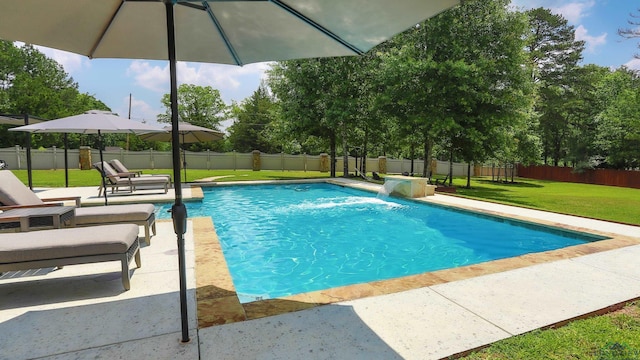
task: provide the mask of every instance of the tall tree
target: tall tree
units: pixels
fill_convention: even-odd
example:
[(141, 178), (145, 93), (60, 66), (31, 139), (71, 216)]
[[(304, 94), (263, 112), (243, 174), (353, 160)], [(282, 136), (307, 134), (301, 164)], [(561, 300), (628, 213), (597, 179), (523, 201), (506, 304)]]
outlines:
[(574, 73), (578, 67), (578, 63), (581, 59), (585, 41), (575, 41), (575, 29), (560, 15), (553, 14), (549, 9), (537, 8), (528, 11), (530, 33), (526, 48), (530, 57), (532, 73), (531, 75), (537, 86), (539, 95), (536, 101), (536, 110), (540, 115), (540, 134), (543, 144), (543, 155), (545, 164), (550, 157), (555, 165), (564, 160), (569, 152), (567, 142), (571, 132), (567, 124), (569, 115), (566, 110), (565, 104), (573, 94), (571, 88), (572, 82), (575, 78)]
[(566, 112), (567, 126), (569, 133), (567, 137), (567, 158), (576, 169), (587, 169), (593, 167), (592, 158), (599, 154), (596, 145), (596, 140), (599, 130), (597, 117), (604, 109), (604, 103), (599, 97), (598, 87), (609, 73), (609, 69), (595, 65), (588, 65), (575, 69), (571, 90), (571, 95), (567, 97), (564, 108)]
[(408, 126), (404, 127), (408, 133), (420, 133), (425, 147), (425, 159), (429, 159), (431, 146), (435, 139), (442, 139), (448, 158), (453, 152), (466, 161), (481, 161), (498, 148), (496, 133), (506, 124), (521, 120), (531, 105), (530, 98), (531, 89), (523, 49), (523, 37), (527, 24), (526, 19), (521, 14), (509, 12), (507, 0), (467, 1), (458, 7), (441, 14), (408, 31), (404, 36), (405, 45), (395, 54), (391, 52), (387, 62), (387, 73), (390, 85), (387, 94), (399, 115)]
[(331, 158), (331, 177), (336, 175), (335, 163), (338, 145), (338, 141), (341, 140), (344, 156), (346, 153), (345, 144), (355, 126), (357, 118), (355, 114), (358, 108), (359, 90), (356, 72), (358, 58), (352, 57), (324, 58), (286, 61), (274, 64), (269, 72), (269, 86), (273, 91), (280, 105), (280, 111), (284, 120), (290, 124), (288, 128), (294, 133), (302, 137), (315, 137), (327, 142)]
[(228, 128), (230, 134), (228, 138), (230, 145), (234, 150), (242, 152), (249, 152), (255, 150), (260, 150), (261, 152), (272, 153), (284, 150), (279, 145), (270, 135), (270, 125), (276, 115), (275, 110), (275, 104), (266, 86), (263, 82), (255, 92), (248, 98), (238, 105), (234, 104), (232, 113), (235, 118), (235, 122)]
[(605, 166), (620, 169), (632, 169), (640, 167), (640, 78), (636, 72), (625, 68), (620, 68), (606, 76), (599, 89), (599, 98), (603, 100), (604, 109), (597, 117), (598, 127), (596, 144), (600, 154), (604, 158)]
[[(224, 120), (228, 118), (228, 107), (221, 98), (219, 90), (213, 88), (209, 86), (204, 87), (191, 84), (181, 84), (178, 88), (178, 116), (180, 121), (188, 122), (194, 125), (200, 126), (216, 130), (220, 130), (220, 123)], [(157, 116), (159, 122), (167, 123), (171, 122), (170, 94), (164, 94), (161, 100), (162, 105), (165, 107), (165, 113)]]

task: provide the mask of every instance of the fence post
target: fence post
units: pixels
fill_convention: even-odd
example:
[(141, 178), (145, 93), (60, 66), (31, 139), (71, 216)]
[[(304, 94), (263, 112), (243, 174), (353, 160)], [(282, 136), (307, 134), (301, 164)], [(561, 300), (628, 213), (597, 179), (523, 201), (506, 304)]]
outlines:
[(379, 172), (383, 174), (386, 174), (387, 172), (387, 160), (385, 156), (379, 156), (378, 159), (378, 164)]
[(16, 157), (17, 169), (21, 169), (20, 152), (20, 147), (19, 145), (15, 145), (15, 150)]
[(320, 156), (320, 164), (319, 168), (320, 172), (329, 172), (330, 168), (330, 166), (329, 155), (325, 153), (321, 153)]
[(253, 151), (252, 152), (252, 170), (255, 171), (260, 171), (261, 163), (260, 156), (260, 152), (259, 150), (255, 150)]
[(90, 170), (92, 166), (91, 152), (91, 148), (88, 146), (80, 146), (79, 153), (80, 170)]
[(53, 169), (56, 170), (57, 170), (57, 147), (55, 146), (52, 147), (53, 163)]

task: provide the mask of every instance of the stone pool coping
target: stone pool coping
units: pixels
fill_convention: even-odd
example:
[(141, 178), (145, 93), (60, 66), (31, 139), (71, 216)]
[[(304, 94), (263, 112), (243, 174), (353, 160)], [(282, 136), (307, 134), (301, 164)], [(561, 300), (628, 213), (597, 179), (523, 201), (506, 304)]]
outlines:
[[(489, 215), (529, 222), (544, 226), (604, 236), (609, 239), (554, 250), (529, 254), (477, 264), (407, 276), (399, 278), (352, 285), (316, 291), (273, 299), (268, 299), (242, 304), (238, 298), (211, 217), (192, 218), (194, 233), (196, 288), (198, 327), (202, 328), (261, 318), (334, 303), (405, 291), (541, 264), (640, 244), (640, 239), (622, 234), (611, 232), (513, 213), (505, 212), (504, 209), (522, 209), (516, 207), (486, 203), (474, 200), (452, 201), (453, 197), (446, 195), (437, 195), (412, 200)], [(378, 185), (343, 179), (332, 179), (322, 181), (369, 191), (377, 191)], [(194, 198), (202, 197), (202, 190), (192, 186), (192, 194)], [(222, 185), (255, 185), (244, 182), (219, 184)], [(488, 204), (488, 208), (473, 206), (475, 202)], [(569, 215), (554, 214), (558, 217), (565, 217)]]

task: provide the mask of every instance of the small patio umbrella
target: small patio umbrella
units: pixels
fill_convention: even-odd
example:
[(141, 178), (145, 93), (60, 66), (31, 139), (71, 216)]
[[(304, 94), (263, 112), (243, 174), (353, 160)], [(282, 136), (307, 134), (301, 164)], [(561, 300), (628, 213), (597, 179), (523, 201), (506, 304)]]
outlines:
[[(110, 112), (97, 110), (92, 110), (81, 114), (44, 122), (9, 129), (9, 131), (24, 131), (32, 133), (66, 133), (97, 134), (100, 142), (99, 147), (100, 161), (103, 162), (102, 139), (102, 133), (130, 133), (137, 134), (155, 132), (166, 132), (166, 130), (139, 122), (120, 117)], [(104, 193), (105, 206), (108, 204), (106, 187)], [(102, 186), (105, 187), (106, 179), (102, 175)]]
[[(169, 60), (172, 136), (173, 144), (179, 143), (176, 64), (177, 60), (241, 65), (255, 62), (333, 56), (361, 55), (373, 47), (405, 29), (458, 4), (460, 0), (211, 0), (194, 1), (190, 0), (69, 0), (43, 1), (39, 0), (2, 0), (0, 4), (0, 39), (17, 40), (87, 55), (92, 58), (128, 58)], [(177, 237), (180, 267), (182, 327), (182, 341), (189, 341), (186, 302), (186, 280), (184, 262), (184, 234), (186, 230), (186, 208), (182, 201), (179, 168), (180, 156), (178, 146), (173, 146), (175, 202), (171, 212)]]
[[(211, 129), (191, 124), (187, 122), (179, 122), (179, 126), (180, 144), (207, 142), (223, 139), (224, 135), (223, 133), (216, 130)], [(172, 126), (165, 126), (164, 129), (168, 132), (160, 133), (152, 133), (139, 135), (140, 139), (147, 141), (172, 141)], [(186, 159), (186, 153), (183, 148), (183, 163), (184, 181), (187, 182), (186, 171), (187, 166)]]

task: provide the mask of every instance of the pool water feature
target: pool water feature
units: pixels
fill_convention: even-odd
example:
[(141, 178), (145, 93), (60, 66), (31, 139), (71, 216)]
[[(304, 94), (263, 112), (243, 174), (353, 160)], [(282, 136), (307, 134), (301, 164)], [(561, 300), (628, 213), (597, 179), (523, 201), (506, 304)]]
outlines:
[[(531, 253), (557, 249), (603, 239), (599, 236), (556, 229), (519, 221), (478, 214), (391, 197), (377, 196), (373, 193), (327, 184), (226, 186), (203, 189), (205, 197), (202, 202), (186, 202), (189, 217), (210, 216), (213, 220), (238, 296), (243, 303), (341, 286), (387, 279), (473, 264)], [(166, 209), (160, 208), (159, 217), (167, 217)]]

